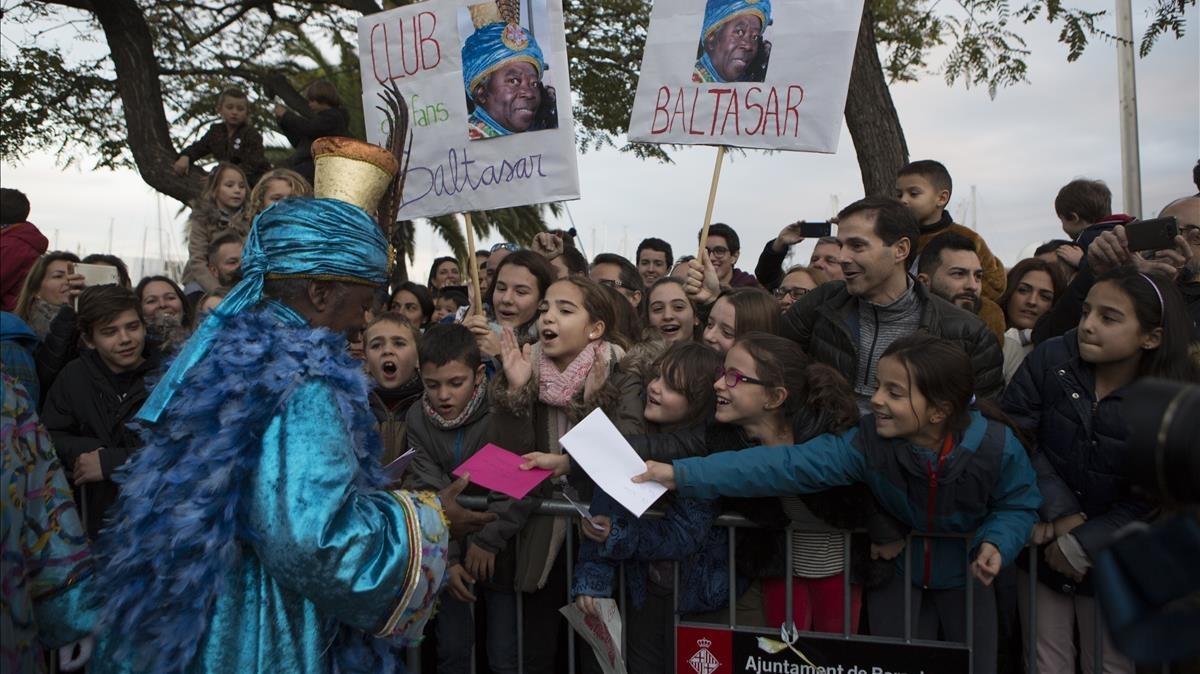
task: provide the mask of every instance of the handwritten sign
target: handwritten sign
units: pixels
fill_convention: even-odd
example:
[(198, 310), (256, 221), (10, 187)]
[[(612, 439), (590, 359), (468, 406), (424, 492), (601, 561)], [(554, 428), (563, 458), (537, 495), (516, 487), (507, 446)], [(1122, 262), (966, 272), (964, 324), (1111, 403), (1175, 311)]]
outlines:
[(481, 2), (477, 0), (432, 0), (362, 17), (358, 28), (367, 140), (381, 145), (386, 140), (386, 120), (378, 108), (380, 91), (395, 85), (410, 107), (413, 141), (399, 220), (580, 198), (561, 0)]
[(720, 145), (831, 153), (836, 152), (863, 0), (658, 0), (654, 2), (644, 56), (630, 123), (629, 139), (654, 143)]

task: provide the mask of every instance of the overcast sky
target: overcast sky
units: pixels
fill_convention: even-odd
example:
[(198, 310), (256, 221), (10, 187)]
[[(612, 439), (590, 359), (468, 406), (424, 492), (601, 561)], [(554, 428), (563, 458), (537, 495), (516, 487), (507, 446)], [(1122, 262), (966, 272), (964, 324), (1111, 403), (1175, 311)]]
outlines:
[[(1011, 266), (1029, 245), (1062, 235), (1051, 204), (1058, 188), (1073, 177), (1103, 178), (1114, 191), (1114, 209), (1123, 209), (1115, 46), (1095, 41), (1076, 63), (1066, 63), (1066, 48), (1057, 42), (1057, 29), (1041, 21), (1021, 28), (1029, 43), (1029, 84), (1006, 88), (992, 101), (985, 90), (946, 86), (937, 73), (891, 88), (913, 159), (935, 158), (949, 166), (956, 188), (949, 210), (961, 223), (975, 224), (995, 253)], [(176, 258), (183, 257), (182, 224), (175, 201), (159, 197), (132, 171), (93, 171), (88, 156), (64, 170), (53, 156), (37, 155), (16, 165), (4, 164), (1, 183), (28, 193), (33, 206), (31, 218), (59, 248), (87, 253), (108, 251), (111, 224), (113, 253), (138, 258), (144, 247), (151, 258), (162, 248)], [(608, 250), (632, 255), (639, 239), (652, 235), (668, 239), (680, 254), (694, 252), (695, 233), (702, 221), (715, 150), (708, 146), (673, 151), (675, 165), (642, 160), (611, 150), (585, 153), (579, 160), (582, 199), (568, 205), (588, 256)], [(736, 155), (724, 166), (713, 219), (734, 225), (743, 240), (742, 268), (752, 269), (760, 247), (791, 220), (827, 218), (835, 208), (863, 195), (852, 141), (844, 127), (837, 155), (786, 153)], [(1197, 8), (1187, 12), (1188, 33), (1181, 41), (1165, 36), (1149, 57), (1136, 61), (1143, 201), (1148, 216), (1172, 199), (1195, 192), (1190, 172), (1200, 155), (1200, 40)], [(423, 279), (430, 262), (447, 247), (425, 227), (419, 229), (414, 277)], [(1135, 2), (1134, 32), (1140, 36), (1147, 22), (1143, 2)], [(976, 186), (975, 223), (968, 207), (972, 186)], [(801, 245), (795, 255), (806, 259), (809, 246)], [(1102, 28), (1114, 33), (1111, 17)]]

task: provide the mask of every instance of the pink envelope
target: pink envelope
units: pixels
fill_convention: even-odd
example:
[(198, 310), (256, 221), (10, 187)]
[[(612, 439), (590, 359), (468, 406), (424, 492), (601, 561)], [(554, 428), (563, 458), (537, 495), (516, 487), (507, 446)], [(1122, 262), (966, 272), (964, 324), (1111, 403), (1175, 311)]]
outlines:
[(519, 499), (524, 498), (533, 488), (552, 475), (552, 471), (538, 468), (526, 471), (519, 468), (525, 461), (521, 457), (494, 444), (489, 443), (452, 471), (455, 477), (469, 473), (471, 482), (491, 490)]

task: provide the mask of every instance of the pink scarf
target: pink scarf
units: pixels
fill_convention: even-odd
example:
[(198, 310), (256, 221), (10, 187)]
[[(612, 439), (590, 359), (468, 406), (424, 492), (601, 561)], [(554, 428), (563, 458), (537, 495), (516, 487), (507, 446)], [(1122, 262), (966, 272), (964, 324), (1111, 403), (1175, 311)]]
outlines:
[(584, 386), (591, 368), (596, 362), (600, 347), (606, 343), (598, 340), (587, 345), (565, 370), (559, 372), (554, 364), (542, 349), (538, 348), (538, 367), (539, 401), (553, 407), (563, 408), (568, 406), (573, 398)]

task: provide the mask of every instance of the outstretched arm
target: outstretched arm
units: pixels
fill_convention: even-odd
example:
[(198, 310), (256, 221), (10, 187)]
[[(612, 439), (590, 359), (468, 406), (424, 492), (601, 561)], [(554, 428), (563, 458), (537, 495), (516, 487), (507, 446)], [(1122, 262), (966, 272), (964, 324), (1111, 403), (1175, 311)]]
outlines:
[(776, 496), (820, 491), (832, 486), (845, 485), (860, 481), (865, 473), (865, 460), (853, 443), (857, 428), (839, 436), (828, 434), (817, 437), (804, 444), (769, 447), (765, 446), (676, 461), (672, 466), (647, 462), (647, 473), (634, 478), (635, 482), (657, 481), (672, 489), (678, 489), (681, 495), (709, 499), (724, 495), (743, 497)]

